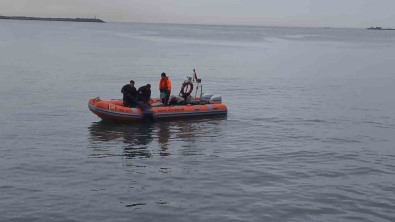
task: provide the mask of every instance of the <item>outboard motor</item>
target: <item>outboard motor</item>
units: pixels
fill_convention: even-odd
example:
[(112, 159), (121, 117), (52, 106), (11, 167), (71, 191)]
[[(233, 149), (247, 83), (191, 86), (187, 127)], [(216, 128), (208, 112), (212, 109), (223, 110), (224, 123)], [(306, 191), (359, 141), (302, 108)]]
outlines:
[(211, 93), (203, 93), (201, 97), (201, 100), (207, 103), (210, 103), (210, 98), (214, 95)]
[(210, 103), (213, 104), (222, 104), (222, 96), (218, 95), (215, 95), (210, 98)]

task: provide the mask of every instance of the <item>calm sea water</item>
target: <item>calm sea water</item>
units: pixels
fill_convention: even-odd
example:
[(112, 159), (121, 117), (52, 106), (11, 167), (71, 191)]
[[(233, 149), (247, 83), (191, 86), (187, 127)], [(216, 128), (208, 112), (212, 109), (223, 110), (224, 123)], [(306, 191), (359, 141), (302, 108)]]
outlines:
[[(0, 21), (0, 140), (0, 221), (243, 221), (395, 221), (395, 75), (394, 70), (395, 32), (354, 29), (319, 29), (297, 28), (109, 23), (103, 24), (24, 21)], [(116, 99), (121, 97), (120, 88), (133, 78), (138, 86), (150, 83), (156, 86), (162, 72), (167, 72), (173, 82), (173, 92), (177, 93), (183, 80), (192, 73), (194, 67), (204, 82), (204, 91), (222, 95), (229, 109), (228, 117), (221, 118), (184, 120), (131, 125), (105, 124), (88, 110), (87, 101), (91, 98)], [(154, 86), (152, 95), (159, 95), (158, 89)]]

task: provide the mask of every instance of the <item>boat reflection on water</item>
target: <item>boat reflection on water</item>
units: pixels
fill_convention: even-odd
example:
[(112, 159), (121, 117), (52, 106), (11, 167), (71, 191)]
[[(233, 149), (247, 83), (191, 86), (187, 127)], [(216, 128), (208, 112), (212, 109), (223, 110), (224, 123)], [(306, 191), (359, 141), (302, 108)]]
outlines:
[[(216, 117), (218, 118), (168, 121), (162, 121), (154, 123), (145, 123), (123, 124), (102, 121), (92, 123), (89, 128), (90, 136), (90, 147), (93, 151), (92, 156), (99, 158), (122, 155), (128, 158), (149, 158), (153, 155), (168, 156), (176, 152), (182, 155), (198, 155), (203, 148), (199, 144), (199, 139), (206, 142), (208, 137), (211, 137), (222, 130), (217, 129), (221, 126), (221, 122), (227, 117)], [(118, 149), (121, 145), (122, 151), (120, 155)]]
[(137, 124), (132, 126), (123, 124), (116, 124), (102, 121), (93, 123), (89, 128), (90, 134), (90, 141), (91, 147), (96, 153), (92, 156), (99, 157), (113, 156), (117, 154), (110, 154), (110, 152), (114, 152), (114, 148), (119, 147), (119, 144), (122, 144), (122, 148), (123, 155), (130, 158), (139, 157), (150, 157), (151, 155), (147, 148), (149, 143), (151, 143), (153, 139), (152, 134), (152, 125), (141, 124)]

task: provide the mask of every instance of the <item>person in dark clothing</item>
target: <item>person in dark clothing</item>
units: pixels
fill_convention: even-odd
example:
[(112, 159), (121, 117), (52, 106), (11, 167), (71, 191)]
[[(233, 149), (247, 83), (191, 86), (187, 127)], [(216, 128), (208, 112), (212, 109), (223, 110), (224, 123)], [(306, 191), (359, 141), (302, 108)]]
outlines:
[(144, 103), (144, 104), (148, 104), (148, 103), (151, 99), (151, 85), (149, 84), (145, 85), (147, 86), (143, 86), (138, 89), (137, 94), (138, 101)]
[(151, 99), (151, 85), (149, 84), (145, 85), (147, 86), (143, 86), (139, 88), (137, 92), (138, 106), (143, 112), (143, 118), (153, 118), (153, 114), (151, 110), (151, 106), (149, 103), (149, 102)]
[(123, 94), (123, 103), (125, 107), (136, 107), (137, 103), (137, 91), (134, 85), (136, 83), (132, 80), (130, 80), (130, 83), (122, 87), (121, 91)]

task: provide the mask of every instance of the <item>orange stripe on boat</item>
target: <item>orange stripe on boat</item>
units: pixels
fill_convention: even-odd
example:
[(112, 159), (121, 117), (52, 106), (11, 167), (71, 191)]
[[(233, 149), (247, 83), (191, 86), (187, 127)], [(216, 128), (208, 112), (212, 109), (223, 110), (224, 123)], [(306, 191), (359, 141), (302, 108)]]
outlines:
[[(88, 106), (91, 111), (98, 116), (103, 119), (119, 121), (125, 122), (138, 121), (143, 121), (143, 111), (139, 108), (135, 108), (123, 107), (123, 100), (102, 100), (99, 98), (95, 98), (89, 100)], [(152, 107), (153, 117), (157, 119), (178, 118), (184, 118), (196, 116), (222, 115), (227, 114), (227, 106), (224, 104), (207, 104), (205, 105), (184, 105), (178, 106)], [(153, 102), (154, 103), (160, 100), (158, 99), (154, 99)]]

